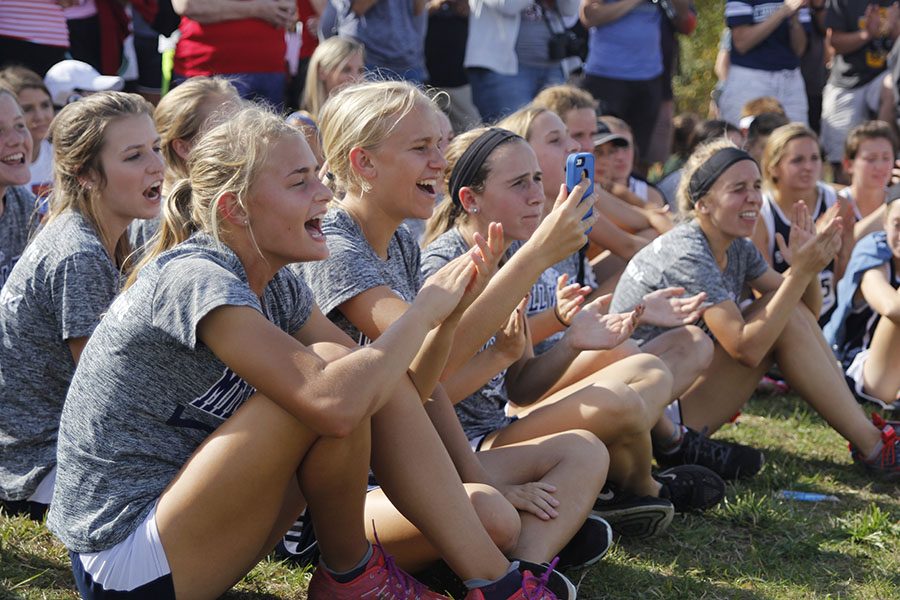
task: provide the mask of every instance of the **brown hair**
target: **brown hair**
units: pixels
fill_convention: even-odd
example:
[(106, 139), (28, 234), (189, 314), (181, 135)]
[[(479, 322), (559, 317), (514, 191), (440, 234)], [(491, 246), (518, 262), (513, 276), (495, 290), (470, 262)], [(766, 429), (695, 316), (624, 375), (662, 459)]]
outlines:
[[(98, 221), (99, 189), (106, 185), (106, 176), (99, 156), (106, 141), (106, 132), (111, 123), (123, 117), (145, 115), (152, 118), (153, 106), (139, 95), (120, 92), (101, 92), (86, 97), (63, 108), (51, 124), (50, 135), (54, 141), (54, 172), (53, 199), (49, 218), (53, 219), (66, 210), (74, 210), (86, 218), (97, 232), (101, 240), (107, 241)], [(127, 268), (127, 259), (131, 252), (126, 231), (116, 242), (113, 259), (119, 267)], [(86, 176), (94, 174), (100, 182), (97, 186), (86, 186), (83, 182)]]
[(532, 106), (545, 108), (551, 110), (564, 119), (568, 111), (586, 108), (596, 110), (597, 102), (590, 93), (580, 88), (570, 85), (557, 85), (543, 89), (532, 101)]
[(761, 167), (763, 179), (766, 184), (773, 187), (777, 184), (776, 178), (772, 175), (771, 171), (783, 158), (788, 144), (794, 140), (804, 138), (811, 138), (818, 144), (818, 139), (815, 133), (805, 125), (794, 122), (775, 129), (768, 138), (764, 151)]
[(859, 148), (863, 141), (878, 139), (885, 139), (890, 143), (893, 153), (896, 154), (898, 150), (898, 146), (897, 139), (892, 127), (887, 122), (880, 120), (871, 120), (863, 123), (857, 126), (850, 131), (845, 142), (844, 156), (849, 160), (854, 160), (859, 152)]
[(785, 111), (781, 103), (775, 97), (767, 96), (763, 96), (752, 99), (744, 104), (741, 111), (741, 118), (758, 115), (764, 113), (775, 113), (785, 115)]
[(45, 93), (50, 97), (50, 93), (40, 76), (32, 70), (22, 66), (10, 66), (0, 70), (0, 86), (5, 87), (17, 95), (26, 89), (39, 89)]

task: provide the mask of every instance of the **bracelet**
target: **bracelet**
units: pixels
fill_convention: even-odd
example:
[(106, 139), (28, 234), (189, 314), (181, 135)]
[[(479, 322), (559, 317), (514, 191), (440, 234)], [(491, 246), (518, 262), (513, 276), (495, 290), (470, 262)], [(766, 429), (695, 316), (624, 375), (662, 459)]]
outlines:
[(554, 305), (554, 309), (553, 307), (555, 317), (556, 317), (560, 324), (567, 328), (570, 326), (570, 323), (566, 323), (559, 312), (559, 310), (558, 305)]

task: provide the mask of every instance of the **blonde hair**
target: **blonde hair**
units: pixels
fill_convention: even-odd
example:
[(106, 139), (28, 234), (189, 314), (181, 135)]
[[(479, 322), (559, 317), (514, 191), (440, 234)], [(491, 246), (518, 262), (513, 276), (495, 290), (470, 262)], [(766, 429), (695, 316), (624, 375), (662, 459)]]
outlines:
[(691, 200), (689, 190), (690, 182), (696, 171), (714, 155), (725, 148), (738, 148), (733, 142), (726, 138), (718, 138), (697, 147), (687, 160), (684, 166), (683, 171), (677, 190), (677, 195), (679, 210), (686, 221), (695, 217), (695, 203)]
[[(455, 137), (450, 143), (445, 153), (446, 165), (443, 177), (446, 193), (427, 223), (422, 244), (424, 248), (442, 234), (454, 227), (459, 223), (465, 223), (469, 215), (463, 210), (459, 201), (450, 196), (450, 179), (454, 169), (462, 156), (472, 143), (491, 128), (481, 127), (463, 133)], [(486, 181), (490, 173), (490, 155), (478, 166), (478, 168), (467, 187), (480, 195), (484, 190)], [(500, 143), (497, 148), (501, 147), (510, 142), (515, 141), (524, 142), (522, 138), (517, 136), (508, 138)]]
[(237, 89), (227, 80), (221, 77), (192, 77), (168, 93), (161, 99), (154, 112), (154, 120), (161, 139), (161, 149), (166, 165), (166, 181), (171, 182), (188, 176), (186, 161), (175, 151), (174, 144), (175, 140), (194, 141), (204, 128), (204, 115), (199, 108), (213, 96), (230, 96), (235, 101), (239, 100)]
[(530, 140), (535, 120), (541, 115), (552, 111), (546, 107), (531, 104), (524, 107), (511, 114), (497, 123), (497, 127), (509, 130), (517, 134), (526, 140)]
[(369, 184), (352, 169), (349, 157), (350, 151), (354, 148), (373, 150), (389, 137), (399, 122), (418, 105), (437, 112), (438, 108), (421, 90), (408, 82), (385, 81), (381, 82), (367, 82), (348, 86), (327, 100), (320, 113), (320, 129), (323, 153), (338, 188), (351, 192), (371, 190)]
[(272, 148), (276, 142), (286, 136), (303, 137), (302, 133), (265, 108), (254, 105), (246, 105), (237, 114), (206, 132), (191, 151), (188, 162), (189, 178), (179, 180), (170, 192), (163, 206), (161, 224), (152, 244), (152, 249), (148, 251), (126, 285), (131, 285), (140, 269), (164, 251), (183, 241), (196, 231), (203, 231), (211, 235), (216, 242), (220, 243), (220, 228), (217, 201), (223, 194), (233, 194), (239, 206), (249, 215), (247, 199), (261, 169), (268, 159)]
[(364, 60), (365, 54), (365, 47), (355, 40), (343, 37), (334, 36), (319, 43), (312, 55), (308, 66), (303, 93), (300, 102), (300, 108), (312, 115), (314, 119), (318, 118), (319, 113), (328, 98), (324, 80), (319, 76), (320, 71), (327, 73), (340, 69), (353, 54), (358, 53)]
[(585, 90), (571, 85), (558, 85), (544, 88), (532, 101), (532, 106), (548, 108), (564, 119), (569, 111), (588, 108), (594, 110), (597, 106), (597, 102), (591, 94)]
[(603, 115), (598, 118), (598, 120), (606, 124), (615, 134), (623, 131), (628, 133), (629, 135), (633, 135), (633, 131), (630, 125), (622, 119), (611, 115)]
[(818, 138), (815, 133), (803, 124), (794, 122), (775, 129), (768, 138), (763, 154), (761, 168), (764, 181), (768, 187), (775, 188), (777, 181), (771, 170), (778, 165), (783, 158), (788, 144), (795, 139), (808, 138), (814, 140), (819, 148)]
[[(98, 221), (100, 191), (107, 183), (100, 155), (106, 140), (106, 132), (111, 123), (124, 117), (145, 115), (152, 118), (153, 106), (139, 95), (120, 92), (103, 92), (88, 96), (63, 108), (52, 122), (49, 135), (54, 141), (54, 173), (53, 196), (49, 218), (54, 219), (66, 210), (78, 212), (90, 222), (105, 245), (114, 240), (108, 240)], [(119, 267), (125, 267), (131, 250), (126, 231), (116, 242), (113, 259)], [(95, 175), (98, 180), (97, 185), (87, 186), (83, 181), (90, 175)]]

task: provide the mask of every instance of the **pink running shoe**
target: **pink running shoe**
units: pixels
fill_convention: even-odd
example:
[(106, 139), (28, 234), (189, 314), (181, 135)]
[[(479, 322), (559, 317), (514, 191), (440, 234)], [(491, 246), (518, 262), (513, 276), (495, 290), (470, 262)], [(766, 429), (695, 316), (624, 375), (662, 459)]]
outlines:
[[(558, 597), (549, 589), (548, 584), (549, 579), (558, 560), (556, 557), (550, 564), (546, 571), (539, 577), (535, 577), (530, 571), (525, 570), (522, 576), (522, 587), (506, 600), (558, 600)], [(465, 596), (465, 600), (485, 600), (484, 594), (479, 588), (471, 591)]]
[(385, 552), (380, 544), (376, 542), (373, 546), (373, 554), (366, 567), (365, 571), (355, 579), (347, 583), (339, 583), (323, 568), (316, 568), (308, 589), (308, 600), (357, 600), (361, 599), (382, 600), (450, 600), (447, 597), (433, 592), (397, 566), (393, 558)]
[(867, 471), (889, 481), (894, 481), (900, 479), (900, 437), (892, 426), (876, 413), (872, 413), (873, 424), (881, 430), (881, 439), (884, 444), (880, 454), (877, 458), (870, 460), (863, 456), (852, 444), (848, 443), (853, 461), (860, 465)]

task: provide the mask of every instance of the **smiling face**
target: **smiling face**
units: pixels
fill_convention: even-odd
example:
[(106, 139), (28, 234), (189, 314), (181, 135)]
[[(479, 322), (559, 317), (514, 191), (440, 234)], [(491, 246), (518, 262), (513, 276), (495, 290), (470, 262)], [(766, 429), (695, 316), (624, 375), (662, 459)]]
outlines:
[(87, 183), (99, 189), (99, 219), (112, 227), (124, 228), (134, 219), (147, 219), (156, 217), (159, 213), (161, 197), (160, 192), (163, 179), (163, 163), (160, 152), (160, 140), (150, 115), (143, 114), (120, 117), (108, 124), (99, 157), (99, 162), (105, 176), (105, 184), (101, 183), (99, 175), (95, 173), (87, 175)]
[(545, 197), (551, 201), (555, 200), (561, 186), (565, 181), (565, 173), (566, 161), (569, 154), (578, 151), (578, 144), (569, 134), (564, 123), (556, 114), (550, 111), (545, 111), (536, 117), (532, 123), (530, 136), (528, 142), (532, 147), (543, 175), (543, 187)]
[(32, 154), (32, 137), (27, 127), (25, 117), (16, 100), (9, 93), (0, 93), (0, 192), (5, 192), (7, 186), (27, 184), (31, 179), (29, 165)]
[(442, 174), (446, 163), (442, 149), (443, 136), (440, 118), (435, 108), (419, 103), (399, 120), (388, 136), (374, 149), (364, 151), (372, 169), (362, 173), (370, 185), (372, 201), (377, 201), (384, 212), (399, 220), (408, 218), (427, 219), (432, 215), (438, 194), (441, 190)]
[(883, 189), (890, 180), (894, 159), (893, 147), (890, 140), (883, 138), (864, 139), (860, 144), (855, 158), (847, 163), (847, 170), (852, 176), (854, 184), (862, 188), (871, 189)]
[(760, 173), (756, 164), (748, 160), (742, 160), (729, 167), (719, 178), (712, 187), (709, 193), (698, 201), (695, 213), (705, 231), (714, 231), (721, 237), (728, 239), (736, 239), (740, 237), (749, 237), (754, 231), (762, 202)]
[(269, 149), (267, 159), (250, 190), (247, 200), (247, 207), (249, 224), (259, 249), (270, 264), (278, 266), (297, 262), (321, 260), (328, 256), (328, 249), (321, 228), (321, 218), (325, 215), (332, 192), (317, 178), (317, 165), (315, 157), (300, 133), (281, 136)]
[(50, 124), (54, 116), (54, 109), (49, 95), (40, 88), (23, 88), (18, 95), (18, 101), (25, 115), (27, 126), (32, 136), (34, 145), (37, 146), (47, 137)]
[(806, 136), (793, 139), (786, 144), (782, 158), (775, 165), (770, 168), (771, 174), (779, 190), (800, 192), (809, 191), (815, 189), (816, 183), (820, 178), (822, 164), (820, 150), (817, 140)]
[(527, 240), (534, 233), (541, 221), (544, 201), (544, 195), (541, 172), (535, 152), (528, 143), (518, 140), (505, 143), (492, 152), (488, 160), (488, 173), (482, 194), (475, 194), (475, 205), (478, 209), (478, 213), (469, 217), (476, 217), (485, 229), (490, 222), (498, 222), (502, 224), (505, 238), (509, 241), (516, 240)]
[(320, 80), (324, 83), (326, 97), (331, 95), (337, 89), (343, 86), (360, 81), (365, 77), (365, 68), (363, 58), (361, 52), (353, 52), (333, 70), (327, 72), (320, 70), (319, 75)]

